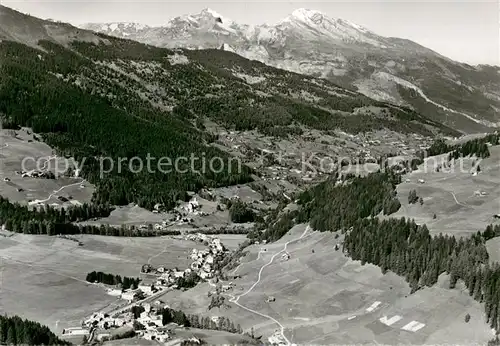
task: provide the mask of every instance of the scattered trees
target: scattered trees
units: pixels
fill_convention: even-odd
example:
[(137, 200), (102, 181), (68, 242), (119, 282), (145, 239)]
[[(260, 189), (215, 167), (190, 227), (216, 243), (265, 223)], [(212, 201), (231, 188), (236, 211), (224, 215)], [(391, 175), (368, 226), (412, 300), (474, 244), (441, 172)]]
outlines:
[(229, 207), (229, 211), (230, 217), (232, 222), (237, 223), (241, 223), (254, 222), (255, 220), (255, 212), (251, 209), (244, 203), (238, 200), (234, 202), (232, 202), (230, 209)]
[(416, 190), (411, 190), (408, 196), (408, 203), (410, 204), (414, 204), (419, 200), (419, 196), (418, 198)]
[(170, 323), (174, 323), (188, 327), (215, 330), (220, 330), (229, 332), (234, 333), (243, 333), (240, 325), (235, 326), (233, 322), (226, 317), (222, 316), (219, 317), (218, 322), (216, 322), (210, 318), (205, 316), (202, 317), (197, 315), (191, 314), (186, 314), (180, 310), (176, 310), (168, 308), (164, 308), (159, 312), (162, 316), (162, 324), (166, 325)]

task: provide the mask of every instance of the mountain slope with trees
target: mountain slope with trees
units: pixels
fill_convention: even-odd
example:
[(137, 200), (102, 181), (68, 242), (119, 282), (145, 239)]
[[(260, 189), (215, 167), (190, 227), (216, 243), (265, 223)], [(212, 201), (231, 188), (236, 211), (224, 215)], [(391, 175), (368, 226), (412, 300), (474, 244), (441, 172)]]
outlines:
[(49, 328), (38, 323), (24, 319), (24, 320), (18, 316), (6, 317), (8, 316), (0, 316), (0, 343), (8, 345), (72, 345), (69, 342), (59, 339), (55, 334), (51, 332)]
[(141, 26), (133, 23), (87, 24), (82, 27), (114, 36), (127, 38), (165, 48), (218, 49), (236, 52), (242, 56), (284, 69), (330, 80), (379, 100), (392, 102), (405, 106), (409, 106), (451, 127), (468, 132), (483, 132), (490, 127), (500, 127), (500, 71), (498, 66), (474, 66), (454, 61), (410, 40), (394, 37), (385, 37), (341, 18), (334, 18), (315, 10), (302, 8), (294, 11), (276, 24), (249, 25), (238, 23), (210, 9), (203, 9), (201, 13), (181, 16), (169, 20), (164, 26), (156, 27)]
[[(0, 6), (0, 17), (9, 19), (0, 23), (0, 118), (4, 127), (30, 126), (63, 156), (72, 156), (78, 161), (86, 160), (81, 176), (97, 186), (92, 202), (99, 204), (123, 205), (134, 202), (151, 210), (157, 202), (170, 209), (179, 200), (187, 200), (187, 191), (196, 191), (203, 187), (216, 187), (248, 182), (253, 172), (245, 166), (230, 170), (230, 156), (211, 145), (216, 138), (203, 129), (206, 118), (236, 130), (256, 129), (264, 132), (277, 127), (283, 132), (294, 131), (300, 126), (324, 130), (340, 129), (353, 133), (387, 128), (402, 132), (415, 132), (430, 136), (438, 131), (449, 134), (456, 132), (410, 109), (376, 101), (328, 82), (276, 69), (231, 53), (216, 50), (196, 51), (162, 49), (127, 40), (93, 34), (66, 24), (43, 21)], [(163, 156), (171, 162), (162, 173), (157, 165)], [(43, 34), (33, 48), (33, 36), (43, 27)], [(151, 172), (144, 168), (148, 155), (153, 158)], [(203, 164), (202, 156), (207, 163), (214, 159), (213, 170)], [(23, 34), (28, 29), (29, 41)], [(193, 164), (190, 157), (198, 158)], [(173, 170), (175, 162), (180, 164)]]

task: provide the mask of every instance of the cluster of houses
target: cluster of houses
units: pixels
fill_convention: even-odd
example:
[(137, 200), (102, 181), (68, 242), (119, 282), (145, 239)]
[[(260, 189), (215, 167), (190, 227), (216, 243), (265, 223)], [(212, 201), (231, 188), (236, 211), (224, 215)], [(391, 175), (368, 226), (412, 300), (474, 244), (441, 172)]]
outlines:
[(170, 269), (166, 269), (161, 267), (156, 270), (160, 274), (156, 281), (155, 285), (159, 287), (168, 287), (177, 288), (176, 283), (179, 278), (186, 277), (192, 273), (192, 269), (188, 268), (184, 270)]
[(96, 328), (108, 330), (108, 329), (121, 327), (127, 324), (128, 320), (124, 318), (118, 318), (112, 317), (107, 314), (100, 312), (96, 312), (89, 318), (83, 322), (83, 326), (89, 328)]
[(140, 331), (139, 336), (145, 339), (150, 340), (154, 340), (160, 342), (164, 342), (168, 340), (169, 336), (168, 332), (163, 329), (159, 329), (163, 327), (162, 316), (158, 313), (157, 308), (161, 308), (162, 303), (158, 301), (154, 306), (148, 303), (142, 305), (144, 310), (137, 319), (138, 322), (142, 324), (146, 330)]
[[(184, 270), (170, 269), (163, 267), (154, 268), (148, 264), (142, 265), (141, 272), (159, 274), (155, 282), (151, 284), (140, 283), (137, 288), (125, 290), (108, 288), (107, 293), (125, 300), (129, 303), (136, 302), (145, 309), (136, 320), (144, 326), (144, 330), (139, 331), (139, 337), (165, 343), (169, 338), (169, 333), (163, 328), (162, 319), (157, 310), (168, 306), (158, 300), (151, 305), (142, 301), (145, 297), (151, 296), (160, 291), (177, 288), (177, 282), (179, 278), (185, 277), (195, 272), (203, 279), (208, 280), (212, 278), (216, 280), (214, 269), (215, 262), (227, 251), (218, 237), (198, 233), (196, 234), (186, 234), (185, 239), (200, 242), (206, 245), (208, 249), (202, 250), (193, 249), (189, 257), (193, 260), (190, 268)], [(127, 309), (111, 314), (97, 312), (83, 322), (81, 327), (73, 328), (67, 328), (63, 334), (82, 335), (92, 336), (99, 340), (109, 335), (109, 330), (128, 326), (133, 328), (134, 318), (133, 313)], [(234, 285), (230, 284), (221, 287), (223, 291), (230, 290)]]
[(214, 277), (214, 268), (215, 260), (222, 255), (223, 255), (226, 250), (221, 242), (218, 238), (199, 233), (194, 234), (188, 234), (186, 237), (187, 239), (207, 244), (208, 249), (202, 250), (193, 249), (190, 256), (193, 261), (191, 264), (190, 269), (196, 272), (203, 279), (207, 280)]
[(148, 303), (140, 304), (144, 309), (136, 320), (132, 312), (128, 311), (120, 315), (120, 317), (113, 317), (107, 314), (100, 312), (95, 313), (89, 318), (83, 322), (81, 327), (72, 328), (68, 328), (63, 331), (63, 334), (80, 335), (84, 335), (95, 334), (97, 340), (100, 340), (111, 335), (110, 330), (124, 327), (133, 328), (134, 323), (134, 319), (145, 327), (143, 330), (136, 331), (139, 337), (160, 342), (164, 342), (168, 340), (170, 336), (163, 326), (162, 316), (158, 313), (160, 308), (169, 307), (158, 300), (152, 305)]
[[(214, 266), (217, 259), (227, 251), (224, 246), (218, 238), (199, 233), (194, 234), (187, 234), (185, 238), (192, 241), (201, 242), (207, 245), (208, 249), (202, 250), (193, 249), (189, 257), (193, 260), (190, 267), (184, 270), (172, 269), (168, 269), (161, 266), (155, 269), (149, 265), (144, 265), (141, 271), (145, 273), (154, 273), (158, 275), (158, 277), (154, 287), (161, 289), (168, 287), (176, 288), (176, 283), (179, 278), (190, 276), (194, 272), (201, 278), (205, 280), (213, 278), (215, 273)], [(147, 294), (150, 292), (144, 292)]]
[(42, 178), (53, 179), (55, 176), (53, 172), (49, 171), (44, 171), (46, 172), (36, 170), (33, 170), (29, 171), (18, 171), (14, 172), (18, 175), (21, 175), (22, 178)]
[(273, 345), (284, 346), (288, 344), (284, 339), (280, 331), (276, 331), (272, 336), (268, 337), (268, 340), (271, 345)]
[(129, 303), (139, 300), (143, 299), (145, 295), (151, 295), (157, 292), (158, 288), (155, 288), (150, 285), (141, 284), (135, 289), (129, 289), (122, 291), (122, 289), (117, 289), (111, 288), (107, 290), (107, 294), (112, 296), (119, 297)]

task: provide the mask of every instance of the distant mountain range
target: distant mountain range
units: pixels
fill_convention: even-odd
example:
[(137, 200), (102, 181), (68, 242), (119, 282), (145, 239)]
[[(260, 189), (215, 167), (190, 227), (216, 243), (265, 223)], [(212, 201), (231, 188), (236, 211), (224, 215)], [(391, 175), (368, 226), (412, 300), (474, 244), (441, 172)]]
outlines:
[(169, 208), (187, 197), (187, 191), (195, 191), (201, 188), (232, 185), (252, 180), (252, 170), (246, 166), (239, 172), (230, 171), (230, 165), (223, 164), (221, 173), (183, 174), (174, 171), (170, 174), (150, 174), (144, 169), (140, 173), (122, 172), (117, 168), (102, 178), (97, 157), (126, 158), (166, 157), (173, 158), (206, 155), (207, 159), (219, 157), (229, 161), (230, 155), (216, 143), (219, 130), (251, 131), (274, 138), (290, 138), (294, 141), (306, 131), (333, 133), (339, 130), (352, 134), (388, 129), (399, 133), (432, 136), (439, 134), (458, 136), (456, 131), (409, 108), (375, 100), (326, 80), (280, 69), (219, 49), (196, 50), (160, 48), (130, 40), (113, 37), (75, 27), (68, 24), (43, 20), (0, 6), (0, 122), (4, 128), (30, 127), (59, 153), (81, 160), (86, 158), (82, 176), (97, 187), (92, 200), (98, 204), (124, 205), (133, 202), (150, 209), (159, 202)]
[(163, 26), (155, 27), (133, 23), (84, 24), (82, 28), (161, 47), (197, 49), (215, 48), (234, 52), (246, 58), (260, 61), (272, 66), (308, 75), (325, 78), (352, 90), (356, 90), (372, 98), (412, 107), (438, 121), (465, 132), (485, 131), (487, 127), (492, 128), (500, 127), (500, 68), (493, 66), (472, 66), (454, 61), (416, 43), (405, 39), (381, 36), (361, 26), (342, 19), (331, 18), (321, 12), (299, 8), (275, 25), (247, 25), (237, 23), (210, 9), (205, 9), (198, 14), (181, 16), (172, 19)]

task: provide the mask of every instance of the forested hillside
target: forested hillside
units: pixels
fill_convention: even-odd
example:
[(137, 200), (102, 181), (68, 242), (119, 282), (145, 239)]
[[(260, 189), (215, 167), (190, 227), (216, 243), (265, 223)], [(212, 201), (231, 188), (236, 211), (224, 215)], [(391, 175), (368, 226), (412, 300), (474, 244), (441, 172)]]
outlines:
[(51, 332), (49, 328), (33, 321), (25, 320), (17, 316), (10, 317), (4, 316), (0, 316), (0, 343), (7, 345), (70, 345), (69, 342), (59, 339), (55, 334)]
[(73, 222), (87, 219), (91, 217), (104, 217), (109, 215), (110, 209), (107, 207), (85, 204), (81, 206), (75, 206), (68, 208), (54, 208), (47, 206), (37, 209), (31, 209), (26, 206), (16, 203), (12, 203), (7, 199), (0, 196), (0, 225), (4, 225), (7, 230), (18, 233), (44, 235), (55, 235), (88, 234), (113, 236), (144, 237), (150, 237), (160, 235), (179, 235), (179, 231), (170, 231), (166, 230), (162, 231), (153, 230), (153, 227), (145, 230), (132, 227), (128, 228), (124, 226), (119, 228), (101, 224), (101, 226), (76, 224)]
[[(326, 81), (276, 69), (229, 52), (215, 50), (195, 51), (161, 49), (127, 40), (95, 35), (64, 24), (47, 22), (47, 29), (34, 46), (14, 31), (28, 27), (33, 31), (40, 30), (40, 21), (4, 7), (0, 7), (11, 23), (22, 22), (24, 26), (0, 27), (9, 33), (0, 44), (0, 116), (4, 127), (30, 126), (62, 155), (73, 156), (79, 161), (85, 160), (82, 176), (97, 186), (93, 202), (100, 204), (122, 205), (133, 202), (150, 209), (158, 202), (169, 208), (177, 201), (186, 199), (186, 191), (195, 191), (203, 187), (216, 187), (251, 181), (251, 170), (244, 166), (230, 171), (229, 156), (211, 145), (216, 137), (206, 132), (204, 123), (208, 118), (227, 128), (239, 130), (257, 129), (261, 132), (283, 136), (300, 133), (302, 126), (326, 131), (340, 129), (353, 133), (383, 128), (431, 135), (439, 131), (450, 134), (456, 132), (412, 110), (376, 101)], [(205, 158), (206, 163), (215, 158), (213, 171), (202, 166), (201, 160), (196, 160), (192, 168), (188, 162), (179, 166), (185, 173), (141, 170), (137, 160), (129, 165), (129, 160), (136, 157), (145, 162), (148, 155), (156, 159), (167, 156), (172, 162), (181, 157)], [(100, 174), (99, 157), (107, 157), (115, 163), (103, 167), (110, 173)], [(120, 165), (118, 158), (124, 159)]]
[(486, 158), (490, 156), (490, 153), (488, 147), (488, 143), (492, 145), (498, 145), (500, 140), (500, 134), (496, 133), (492, 133), (481, 138), (473, 139), (461, 144), (451, 145), (447, 144), (443, 139), (437, 139), (427, 151), (427, 156), (433, 156), (448, 153), (450, 153), (448, 157), (457, 159), (460, 157), (475, 156), (479, 158)]
[(490, 226), (483, 235), (479, 232), (467, 239), (462, 238), (458, 240), (452, 236), (431, 236), (425, 225), (419, 226), (414, 221), (391, 219), (383, 221), (376, 219), (367, 219), (358, 221), (346, 235), (344, 243), (344, 249), (354, 260), (359, 260), (363, 263), (371, 263), (381, 267), (383, 272), (390, 270), (406, 279), (414, 291), (424, 286), (431, 286), (436, 283), (439, 275), (447, 272), (450, 276), (450, 288), (454, 288), (459, 279), (463, 281), (474, 299), (485, 304), (485, 312), (487, 320), (491, 327), (500, 331), (500, 263), (489, 265), (488, 260), (488, 255), (485, 245), (485, 238), (495, 233)]
[(374, 217), (382, 212), (389, 215), (399, 210), (400, 204), (396, 197), (395, 187), (401, 180), (401, 175), (389, 170), (383, 173), (379, 172), (370, 174), (366, 177), (355, 177), (339, 185), (334, 178), (316, 186), (302, 194), (299, 199), (299, 203), (303, 205), (301, 212), (301, 218), (310, 222), (312, 228), (322, 231), (334, 231), (351, 227), (356, 221), (369, 217)]

